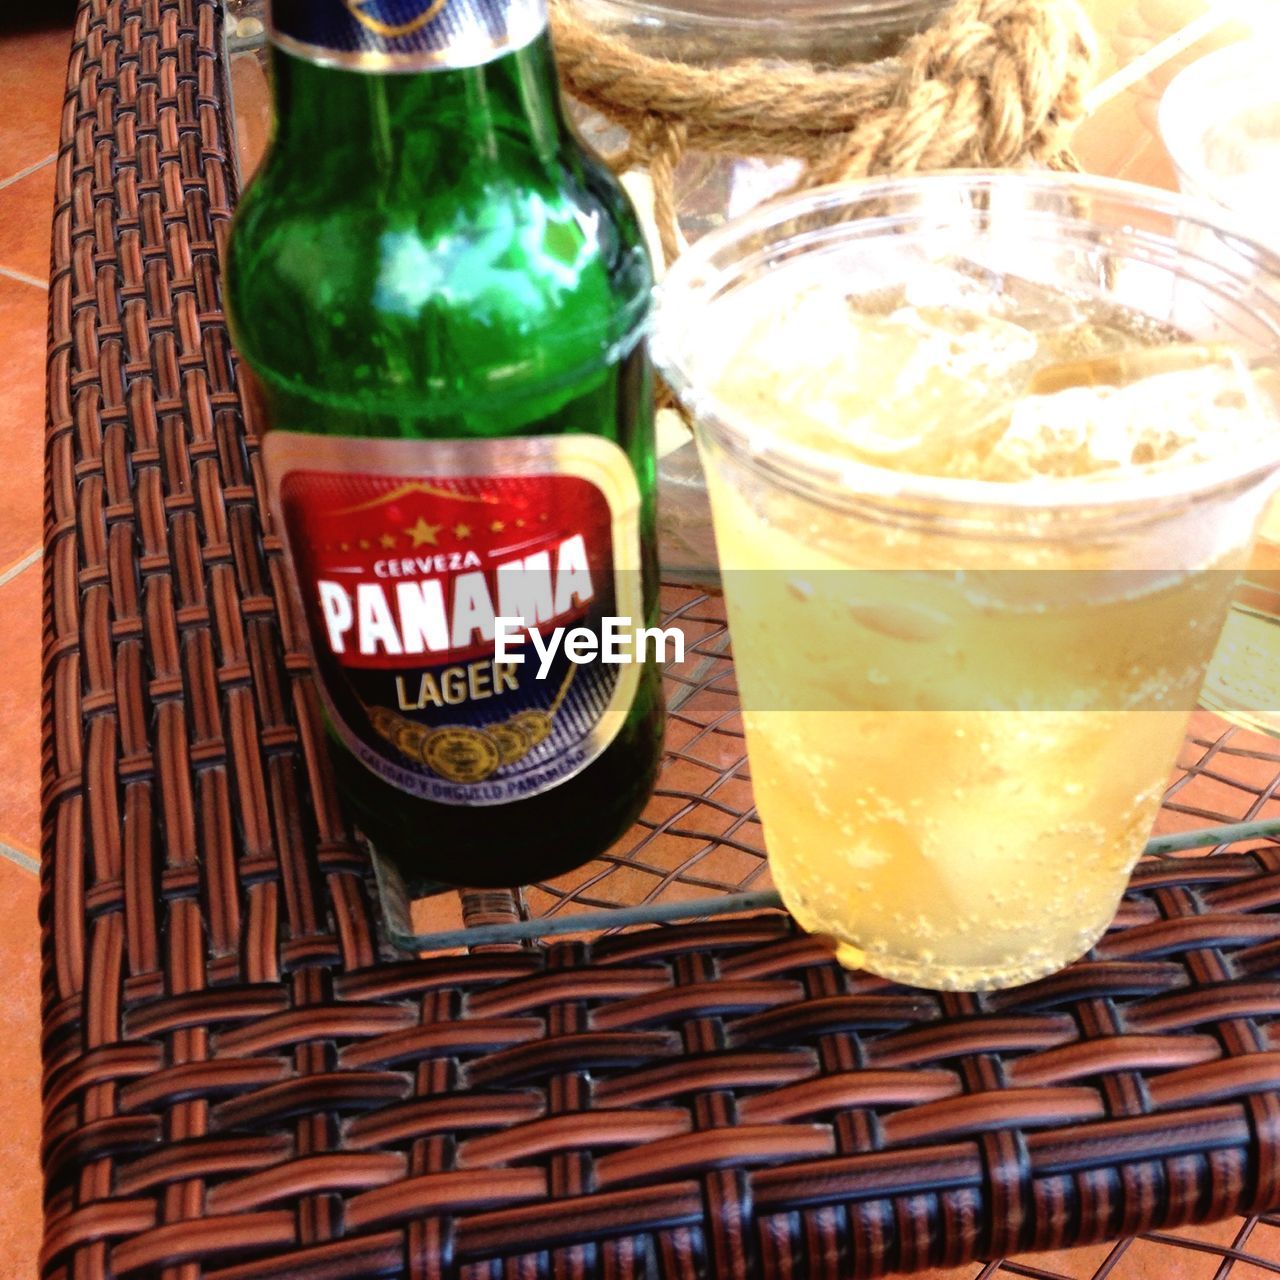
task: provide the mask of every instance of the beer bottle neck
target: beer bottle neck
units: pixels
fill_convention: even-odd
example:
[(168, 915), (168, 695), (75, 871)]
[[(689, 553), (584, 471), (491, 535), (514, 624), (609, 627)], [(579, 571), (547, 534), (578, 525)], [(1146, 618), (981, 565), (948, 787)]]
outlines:
[[(413, 37), (386, 38), (363, 27), (355, 37), (380, 48), (349, 50), (331, 48), (345, 33), (320, 32), (327, 44), (317, 45), (274, 26), (272, 60), (277, 155), (314, 156), (338, 144), (366, 182), (380, 171), (404, 178), (403, 165), (424, 162), (424, 139), (431, 139), (431, 169), (438, 180), (440, 167), (501, 165), (517, 154), (533, 155), (545, 162), (559, 154), (571, 137), (565, 122), (552, 50), (546, 33), (545, 0), (443, 0), (409, 0), (444, 21), (456, 13), (457, 31), (431, 40), (431, 26), (414, 34), (423, 48), (404, 49)], [(335, 6), (386, 28), (371, 12), (380, 0), (318, 0), (318, 7)], [(275, 0), (277, 14), (289, 15), (288, 0)]]

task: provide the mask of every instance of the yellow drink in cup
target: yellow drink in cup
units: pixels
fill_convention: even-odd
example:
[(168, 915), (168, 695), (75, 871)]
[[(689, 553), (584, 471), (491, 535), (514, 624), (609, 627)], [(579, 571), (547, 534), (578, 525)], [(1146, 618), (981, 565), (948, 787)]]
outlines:
[(835, 938), (842, 962), (923, 986), (967, 990), (1022, 984), (1071, 963), (1105, 931), (1144, 844), (1280, 461), (1280, 431), (1240, 360), (1216, 350), (1182, 368), (1112, 386), (1067, 386), (1036, 395), (1044, 370), (1120, 351), (1146, 352), (1176, 341), (1209, 292), (1218, 315), (1265, 316), (1280, 330), (1280, 308), (1250, 281), (1280, 267), (1264, 250), (1232, 240), (1242, 270), (1226, 270), (1223, 243), (1203, 262), (1174, 253), (1184, 206), (1143, 188), (1053, 176), (964, 174), (858, 185), (779, 202), (701, 242), (672, 272), (659, 311), (658, 360), (695, 418), (713, 510), (755, 790), (774, 880), (801, 925)]

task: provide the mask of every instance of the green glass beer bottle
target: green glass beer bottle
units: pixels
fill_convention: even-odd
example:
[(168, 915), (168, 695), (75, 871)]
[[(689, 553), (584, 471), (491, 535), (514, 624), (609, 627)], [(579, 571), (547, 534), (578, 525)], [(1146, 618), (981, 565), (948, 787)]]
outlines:
[(625, 832), (648, 796), (658, 767), (664, 714), (656, 660), (607, 661), (571, 636), (657, 625), (652, 379), (644, 342), (652, 272), (636, 216), (618, 183), (578, 142), (562, 111), (544, 0), (272, 0), (271, 63), (276, 113), (270, 148), (239, 206), (226, 256), (228, 310), (238, 351), (258, 386), (267, 422), (262, 458), (309, 636), (346, 812), (416, 896), (438, 885), (511, 886), (546, 878), (590, 860)]

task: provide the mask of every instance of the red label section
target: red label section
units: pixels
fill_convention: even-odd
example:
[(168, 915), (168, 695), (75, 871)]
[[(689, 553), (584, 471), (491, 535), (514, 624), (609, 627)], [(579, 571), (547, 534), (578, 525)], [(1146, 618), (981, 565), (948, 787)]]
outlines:
[(585, 616), (601, 590), (612, 586), (611, 514), (603, 495), (590, 481), (572, 476), (414, 478), (294, 471), (282, 481), (281, 504), (292, 538), (296, 570), (318, 636), (341, 667), (393, 670), (493, 655), (495, 617), (524, 617), (529, 626), (572, 625)]
[[(596, 658), (577, 664), (563, 643), (543, 666), (530, 643), (508, 645), (515, 662), (495, 653), (496, 618), (517, 618), (545, 639), (561, 628), (584, 628), (600, 637), (604, 619), (634, 612), (635, 604), (618, 596), (629, 577), (616, 573), (617, 546), (629, 546), (623, 565), (636, 562), (636, 487), (630, 465), (616, 445), (596, 437), (541, 438), (502, 442), (372, 442), (272, 433), (265, 449), (331, 725), (338, 738), (372, 771), (408, 793), (449, 804), (502, 804), (552, 788), (585, 767), (608, 746), (625, 717), (635, 672)], [(418, 459), (435, 456), (447, 474), (404, 474)], [(511, 474), (493, 476), (471, 471), (476, 464), (508, 465)]]

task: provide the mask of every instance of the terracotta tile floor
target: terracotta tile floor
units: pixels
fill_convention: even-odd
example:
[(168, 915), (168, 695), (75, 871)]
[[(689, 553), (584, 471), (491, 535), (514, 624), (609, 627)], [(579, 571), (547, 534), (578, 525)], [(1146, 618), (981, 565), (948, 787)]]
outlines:
[[(34, 1280), (40, 1229), (38, 1134), (40, 1107), (38, 1051), (39, 967), (36, 913), (38, 825), (41, 476), (47, 276), (53, 169), (69, 44), (68, 30), (0, 36), (0, 623), (0, 940), (0, 1280)], [(1222, 1250), (1234, 1246), (1263, 1265), (1237, 1264), (1231, 1280), (1258, 1280), (1280, 1270), (1280, 1229), (1260, 1224), (1246, 1240), (1237, 1221), (1181, 1233), (1204, 1250), (1174, 1254), (1144, 1240), (1115, 1251), (1105, 1246), (1030, 1261), (1013, 1274), (1090, 1276), (1110, 1258), (1110, 1280), (1208, 1280), (1221, 1275)], [(1166, 68), (1111, 102), (1083, 129), (1079, 148), (1088, 168), (1168, 184), (1168, 165), (1152, 132), (1152, 103), (1169, 74)], [(1102, 36), (1105, 74), (1204, 12), (1210, 0), (1084, 0)], [(1248, 757), (1275, 744), (1241, 735), (1215, 769), (1225, 781), (1203, 783), (1193, 799), (1238, 809), (1253, 796), (1232, 787), (1260, 788), (1274, 774), (1274, 765)], [(251, 153), (260, 145), (264, 117), (258, 100), (242, 91), (238, 106)], [(931, 1273), (925, 1280), (970, 1280), (981, 1268)], [(1221, 723), (1201, 714), (1192, 729), (1212, 741)], [(1165, 813), (1161, 823), (1169, 829), (1201, 823), (1180, 813)], [(1234, 33), (1220, 29), (1188, 53), (1196, 53)]]
[(0, 1000), (0, 1280), (34, 1280), (41, 1221), (39, 1158), (39, 969), (36, 860), (38, 856), (39, 704), (42, 466), (47, 289), (54, 168), (70, 39), (70, 29), (0, 34), (0, 745), (0, 966), (4, 988)]

